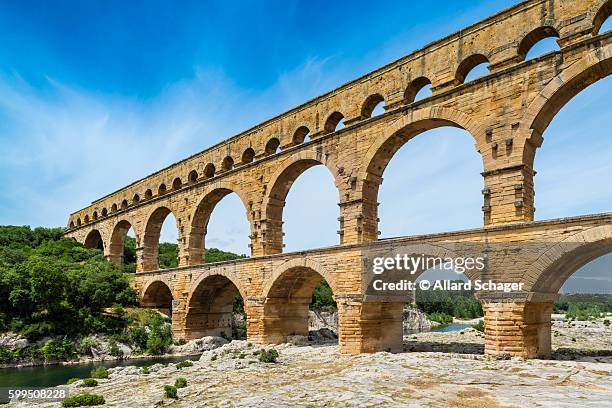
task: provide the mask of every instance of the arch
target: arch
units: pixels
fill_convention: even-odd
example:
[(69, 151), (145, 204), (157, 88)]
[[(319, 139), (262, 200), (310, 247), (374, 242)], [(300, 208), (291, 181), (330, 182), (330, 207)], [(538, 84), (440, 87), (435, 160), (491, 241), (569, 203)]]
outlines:
[[(168, 207), (162, 206), (152, 211), (146, 221), (144, 233), (142, 241), (142, 267), (144, 271), (149, 271), (159, 269), (158, 251), (160, 234), (163, 223), (167, 216), (173, 212)], [(179, 220), (176, 216), (175, 219), (177, 224), (176, 227), (180, 232)]]
[(189, 183), (193, 183), (197, 182), (198, 178), (198, 174), (196, 170), (193, 170), (189, 172), (188, 177), (188, 181)]
[(84, 242), (84, 246), (87, 248), (104, 250), (104, 241), (101, 234), (99, 230), (93, 228), (87, 235)]
[(102, 216), (105, 217), (108, 215), (108, 210), (105, 208), (104, 207), (101, 211)]
[(541, 26), (533, 30), (526, 35), (519, 44), (517, 49), (517, 53), (520, 57), (524, 61), (528, 53), (532, 48), (535, 45), (542, 40), (548, 38), (559, 38), (559, 34), (555, 28), (550, 26)]
[(85, 215), (84, 220), (85, 223), (89, 223), (90, 220), (89, 215)]
[(181, 189), (182, 185), (182, 182), (180, 178), (178, 177), (177, 177), (173, 180), (172, 187), (174, 191)]
[(164, 280), (153, 280), (146, 285), (142, 292), (143, 294), (140, 303), (142, 307), (157, 309), (160, 312), (170, 317), (172, 316), (172, 302), (174, 298), (170, 286)]
[(233, 308), (235, 297), (239, 295), (246, 300), (246, 294), (240, 287), (237, 280), (230, 274), (204, 274), (193, 286), (187, 301), (187, 311), (185, 319), (186, 338), (190, 339), (199, 338), (205, 336), (217, 336), (232, 337)]
[(127, 200), (125, 198), (121, 203), (121, 209), (123, 210), (127, 209), (129, 205)]
[(118, 211), (118, 207), (116, 203), (112, 204), (111, 208), (111, 212), (114, 213)]
[(593, 29), (592, 31), (593, 35), (603, 34), (599, 31), (603, 25), (610, 16), (612, 16), (612, 0), (610, 0), (603, 4), (603, 5), (595, 15), (593, 22)]
[(303, 143), (306, 139), (309, 136), (310, 132), (309, 128), (305, 126), (301, 126), (296, 129), (296, 130), (293, 135), (292, 139), (292, 143), (295, 145)]
[(254, 160), (255, 156), (255, 152), (253, 148), (249, 147), (243, 152), (241, 159), (241, 163), (244, 164), (252, 163)]
[(324, 132), (327, 133), (332, 133), (336, 131), (341, 122), (344, 118), (343, 114), (337, 111), (336, 111), (331, 114), (328, 117), (324, 125)]
[(361, 113), (361, 118), (364, 119), (369, 118), (373, 115), (374, 110), (380, 103), (384, 103), (385, 101), (384, 97), (381, 94), (377, 93), (376, 94), (370, 95), (364, 102), (362, 106)]
[(280, 141), (278, 138), (274, 137), (270, 139), (269, 139), (265, 147), (265, 154), (267, 155), (271, 155), (277, 153), (279, 150), (280, 145)]
[[(109, 260), (114, 263), (121, 266), (124, 262), (124, 248), (125, 240), (129, 231), (134, 226), (128, 220), (122, 219), (115, 224), (113, 228), (110, 240), (109, 251)], [(136, 237), (137, 247), (138, 245), (138, 234)], [(135, 234), (137, 232), (134, 230)]]
[(233, 169), (234, 165), (234, 161), (232, 157), (228, 156), (223, 159), (221, 169), (222, 167), (222, 171), (228, 171)]
[(77, 226), (81, 226), (82, 224), (82, 222), (80, 218), (77, 218)]
[(247, 202), (241, 194), (228, 185), (220, 183), (211, 190), (204, 194), (199, 201), (199, 203), (191, 217), (191, 224), (187, 238), (188, 255), (188, 265), (195, 265), (205, 263), (205, 240), (207, 227), (212, 213), (217, 204), (225, 197), (234, 192), (240, 199), (244, 206), (247, 219), (251, 226), (251, 218), (248, 210), (248, 206)]
[(472, 54), (472, 55), (464, 59), (459, 65), (456, 71), (455, 77), (456, 81), (460, 84), (464, 83), (469, 73), (477, 66), (484, 63), (489, 63), (488, 59), (485, 55), (481, 54)]
[(145, 192), (145, 199), (147, 199), (147, 200), (152, 198), (153, 194), (151, 189), (147, 189)]
[(95, 211), (93, 213), (93, 220), (97, 220), (98, 218), (98, 213), (99, 212)]
[(322, 277), (318, 280), (325, 279), (336, 294), (339, 291), (334, 277), (329, 270), (325, 268), (322, 264), (311, 258), (305, 257), (292, 259), (281, 264), (274, 268), (269, 279), (266, 280), (262, 290), (263, 297), (270, 297), (273, 286), (279, 282), (279, 280), (287, 271), (295, 269), (307, 269), (313, 271)]
[[(304, 153), (298, 157), (291, 158), (289, 163), (285, 165), (273, 175), (268, 183), (271, 187), (264, 200), (264, 212), (263, 217), (266, 221), (267, 230), (266, 233), (266, 254), (281, 253), (283, 246), (283, 233), (282, 229), (283, 219), (283, 212), (286, 198), (292, 185), (300, 175), (313, 166), (324, 165), (330, 172), (335, 181), (336, 187), (338, 186), (338, 182), (333, 171), (328, 164), (323, 162), (313, 154)], [(340, 191), (337, 192), (340, 200)]]
[(138, 204), (140, 202), (140, 198), (139, 194), (134, 194), (132, 201), (134, 204)]
[(71, 220), (69, 226), (70, 228), (74, 228), (75, 226), (75, 224), (73, 220)]
[(158, 195), (160, 196), (166, 194), (167, 190), (167, 188), (165, 184), (163, 182), (158, 188)]
[(216, 170), (214, 164), (210, 163), (207, 163), (204, 169), (204, 176), (207, 178), (211, 178), (215, 176), (215, 172)]
[(408, 104), (415, 102), (417, 94), (425, 87), (432, 84), (430, 80), (426, 77), (422, 76), (417, 78), (412, 81), (406, 89), (404, 93), (404, 102)]

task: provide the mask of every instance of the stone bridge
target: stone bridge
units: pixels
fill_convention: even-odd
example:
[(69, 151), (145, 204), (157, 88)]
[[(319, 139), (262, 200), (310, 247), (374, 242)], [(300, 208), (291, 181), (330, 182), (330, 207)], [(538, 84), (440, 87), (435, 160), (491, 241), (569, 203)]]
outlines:
[[(549, 354), (551, 305), (564, 281), (581, 266), (612, 250), (612, 213), (534, 222), (534, 157), (543, 140), (542, 135), (555, 114), (581, 90), (612, 73), (612, 32), (598, 33), (602, 24), (612, 13), (612, 0), (529, 0), (494, 15), (186, 159), (135, 182), (70, 215), (66, 235), (94, 248), (101, 244), (108, 259), (121, 264), (125, 237), (131, 227), (136, 233), (137, 270), (135, 282), (143, 306), (172, 309), (174, 335), (180, 338), (193, 338), (228, 330), (233, 298), (238, 291), (245, 300), (248, 338), (257, 343), (279, 343), (290, 334), (306, 334), (308, 305), (314, 287), (324, 277), (331, 286), (339, 308), (340, 351), (351, 353), (401, 349), (401, 312), (405, 299), (400, 296), (376, 296), (369, 294), (365, 261), (373, 252), (388, 253), (402, 250), (435, 255), (466, 252), (464, 243), (483, 246), (489, 262), (485, 271), (468, 273), (468, 277), (525, 283), (521, 291), (477, 293), (485, 311), (486, 353), (537, 356)], [(461, 127), (470, 133), (483, 164), (483, 229), (385, 240), (378, 240), (377, 196), (385, 168), (397, 150), (420, 133), (442, 126)], [(334, 178), (338, 193), (338, 246), (283, 254), (283, 207), (291, 185), (308, 167), (324, 165)], [(232, 192), (240, 196), (250, 228), (251, 258), (207, 265), (204, 261), (206, 228), (212, 211), (220, 200)], [(157, 256), (161, 225), (170, 212), (175, 217), (179, 234), (179, 268), (159, 270)], [(525, 57), (533, 45), (547, 37), (556, 37), (560, 50), (526, 61)], [(485, 61), (490, 73), (466, 83), (467, 73)], [(429, 84), (433, 95), (415, 101), (418, 91)], [(385, 113), (371, 116), (376, 105), (383, 103)]]

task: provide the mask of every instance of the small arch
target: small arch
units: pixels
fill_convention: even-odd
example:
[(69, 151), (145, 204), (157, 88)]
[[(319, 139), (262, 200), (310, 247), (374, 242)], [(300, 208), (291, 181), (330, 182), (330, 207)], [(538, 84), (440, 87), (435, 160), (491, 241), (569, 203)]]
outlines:
[[(543, 26), (535, 29), (528, 33), (519, 44), (517, 51), (522, 60), (530, 59), (543, 54), (554, 50), (549, 47), (545, 50), (533, 50), (535, 45), (548, 38), (554, 39), (554, 38), (558, 39), (559, 37), (557, 30), (549, 26)], [(533, 52), (528, 56), (532, 50), (537, 51), (535, 56)], [(556, 49), (559, 49), (558, 44)]]
[(280, 152), (280, 142), (278, 138), (274, 137), (273, 137), (266, 143), (265, 150), (265, 154), (267, 155), (271, 155)]
[(147, 200), (152, 198), (153, 194), (151, 189), (147, 189), (145, 192), (145, 196), (144, 196)]
[(166, 185), (162, 183), (159, 187), (158, 190), (158, 195), (160, 196), (166, 194), (167, 190), (167, 189)]
[(85, 223), (88, 223), (90, 220), (89, 215), (85, 215), (84, 220)]
[(344, 116), (343, 114), (337, 111), (330, 114), (325, 123), (324, 128), (325, 133), (330, 133), (334, 132), (339, 129), (343, 126), (343, 122)]
[(93, 220), (97, 220), (98, 218), (98, 213), (99, 212), (95, 211), (93, 213)]
[(188, 175), (188, 182), (190, 183), (194, 183), (196, 182), (198, 178), (198, 174), (196, 170), (192, 170)]
[(134, 195), (132, 200), (134, 204), (138, 204), (140, 201), (140, 196), (137, 194)]
[(172, 185), (173, 190), (177, 190), (181, 189), (182, 185), (182, 182), (180, 178), (178, 177), (174, 179)]
[(206, 178), (210, 178), (214, 177), (216, 169), (215, 168), (214, 164), (210, 163), (209, 163), (205, 166), (204, 171), (204, 175)]
[(459, 65), (457, 69), (455, 77), (457, 82), (460, 84), (476, 79), (470, 75), (474, 70), (477, 67), (484, 64), (488, 64), (489, 62), (488, 58), (482, 54), (473, 54), (462, 61)]
[(105, 217), (108, 215), (108, 210), (105, 208), (104, 207), (101, 211), (102, 216)]
[(123, 210), (127, 209), (129, 205), (127, 200), (125, 199), (124, 199), (121, 204), (121, 209)]
[[(422, 99), (427, 96), (424, 95), (426, 90), (429, 89), (429, 93), (431, 94), (431, 81), (425, 76), (414, 79), (406, 89), (404, 93), (404, 100), (406, 104), (412, 103), (419, 99)], [(418, 97), (420, 94), (420, 98)]]
[(80, 218), (78, 218), (77, 221), (77, 226), (81, 226), (82, 224), (82, 222)]
[(84, 246), (87, 248), (92, 249), (97, 249), (104, 250), (104, 245), (103, 240), (101, 234), (98, 229), (92, 229), (88, 234), (84, 242)]
[(294, 133), (292, 140), (293, 144), (295, 145), (303, 143), (306, 139), (309, 136), (310, 132), (309, 128), (305, 126), (300, 126)]
[(144, 291), (140, 303), (142, 307), (155, 309), (166, 316), (171, 317), (172, 315), (172, 306), (173, 296), (170, 287), (165, 282), (157, 280), (159, 281), (154, 281), (149, 284)]
[(232, 157), (230, 156), (228, 156), (224, 158), (222, 162), (222, 171), (228, 171), (233, 169), (234, 165), (234, 161)]
[(75, 225), (74, 221), (70, 221), (70, 228), (74, 228), (75, 226)]
[(369, 96), (364, 102), (361, 111), (361, 118), (364, 119), (372, 117), (375, 110), (379, 105), (383, 107), (385, 101), (383, 96), (377, 93)]
[(111, 212), (117, 212), (118, 208), (117, 204), (112, 204), (111, 208)]
[(609, 19), (612, 14), (612, 0), (610, 0), (603, 5), (596, 14), (593, 21), (593, 35), (600, 35), (610, 30), (612, 25), (610, 19)]
[(243, 153), (241, 159), (241, 163), (244, 164), (252, 163), (254, 160), (255, 156), (255, 152), (253, 148), (249, 147)]

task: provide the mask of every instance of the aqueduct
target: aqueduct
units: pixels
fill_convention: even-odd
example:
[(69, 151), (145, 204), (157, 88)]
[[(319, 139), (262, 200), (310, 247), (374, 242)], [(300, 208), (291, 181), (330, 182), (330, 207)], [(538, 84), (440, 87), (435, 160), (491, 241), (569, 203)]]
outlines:
[[(566, 278), (595, 257), (612, 251), (612, 213), (534, 222), (534, 157), (543, 140), (542, 134), (558, 111), (581, 90), (612, 73), (612, 32), (599, 33), (601, 25), (612, 13), (612, 0), (528, 0), (461, 30), (276, 117), (104, 197), (70, 215), (66, 235), (95, 248), (101, 246), (110, 261), (121, 263), (125, 236), (131, 227), (135, 231), (137, 247), (136, 287), (143, 305), (172, 309), (174, 335), (186, 339), (218, 333), (227, 328), (232, 299), (238, 291), (246, 301), (248, 339), (261, 343), (283, 342), (288, 334), (306, 334), (308, 305), (314, 285), (323, 277), (330, 284), (339, 308), (339, 342), (342, 353), (399, 350), (402, 345), (401, 316), (405, 298), (381, 298), (367, 294), (363, 259), (374, 251), (446, 251), (463, 242), (489, 246), (489, 263), (481, 278), (525, 283), (523, 290), (511, 294), (491, 292), (477, 294), (485, 309), (485, 353), (535, 357), (550, 353), (551, 306)], [(441, 126), (461, 127), (470, 133), (483, 164), (482, 228), (466, 231), (378, 240), (377, 196), (384, 169), (397, 150), (420, 133)], [(290, 186), (302, 172), (315, 165), (325, 166), (334, 177), (340, 210), (338, 246), (283, 254), (283, 209)], [(236, 193), (242, 201), (250, 227), (250, 258), (211, 264), (204, 263), (204, 244), (209, 217), (216, 204), (229, 193)], [(179, 233), (179, 268), (159, 270), (157, 253), (161, 225), (169, 213), (174, 215)], [(527, 52), (539, 39), (555, 37), (560, 50), (526, 61)], [(470, 69), (487, 61), (489, 74), (475, 80), (465, 81)], [(415, 101), (416, 92), (431, 83), (432, 96)], [(385, 113), (372, 117), (372, 112), (377, 103), (384, 103)]]

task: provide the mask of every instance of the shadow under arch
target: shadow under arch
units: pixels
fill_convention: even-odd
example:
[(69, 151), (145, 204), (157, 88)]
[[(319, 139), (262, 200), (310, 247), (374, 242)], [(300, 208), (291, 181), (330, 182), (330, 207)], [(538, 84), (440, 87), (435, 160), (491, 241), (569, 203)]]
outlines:
[(287, 162), (270, 178), (270, 182), (268, 183), (271, 187), (264, 199), (264, 212), (263, 217), (266, 221), (265, 253), (270, 254), (283, 253), (283, 212), (287, 196), (293, 184), (297, 179), (301, 175), (307, 170), (315, 166), (323, 165), (328, 169), (338, 190), (338, 200), (340, 200), (340, 191), (338, 181), (329, 163), (324, 162), (322, 158), (312, 153), (305, 153), (291, 159)]
[(167, 283), (161, 280), (152, 280), (143, 290), (143, 294), (140, 303), (141, 306), (147, 308), (155, 309), (161, 313), (170, 317), (172, 316), (172, 306), (173, 296), (172, 291)]
[(205, 262), (205, 239), (210, 218), (213, 211), (219, 202), (228, 195), (235, 193), (239, 198), (244, 207), (245, 211), (244, 215), (249, 225), (249, 227), (252, 231), (252, 219), (247, 202), (240, 192), (231, 186), (222, 183), (218, 183), (208, 191), (200, 198), (197, 206), (191, 217), (191, 223), (187, 239), (187, 265), (197, 265)]
[(215, 274), (203, 275), (193, 286), (187, 301), (187, 307), (185, 319), (185, 336), (186, 340), (199, 338), (206, 336), (221, 336), (227, 338), (232, 338), (234, 303), (237, 295), (246, 300), (246, 292), (240, 289), (237, 279), (230, 274)]
[(105, 247), (104, 240), (99, 230), (93, 228), (87, 235), (83, 244), (86, 248), (95, 249), (99, 249), (104, 251)]

